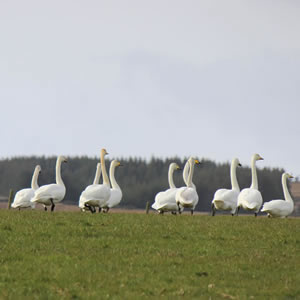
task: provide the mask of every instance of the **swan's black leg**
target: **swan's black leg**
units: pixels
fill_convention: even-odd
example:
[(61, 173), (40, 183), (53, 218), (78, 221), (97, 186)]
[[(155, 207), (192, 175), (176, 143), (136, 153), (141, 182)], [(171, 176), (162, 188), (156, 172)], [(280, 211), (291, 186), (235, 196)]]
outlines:
[(178, 214), (174, 211), (170, 212), (174, 215), (176, 215)]
[(211, 215), (214, 216), (215, 216), (216, 210), (214, 204), (215, 203), (212, 203), (211, 208)]
[(52, 198), (51, 200), (50, 198), (51, 204), (51, 212), (53, 212), (55, 207), (55, 205)]
[(191, 213), (192, 216), (194, 211), (194, 210), (192, 208)]
[(257, 212), (256, 211), (254, 215), (255, 215), (256, 218), (257, 216)]
[(102, 209), (100, 206), (98, 209), (98, 213), (101, 213)]
[(21, 207), (19, 207), (18, 209), (20, 212), (21, 208)]
[(165, 212), (161, 210), (160, 209), (159, 214), (163, 215), (164, 213)]
[(239, 205), (236, 210), (236, 216), (238, 216), (240, 208)]
[(107, 214), (109, 210), (109, 207), (107, 207), (106, 212)]
[(44, 205), (44, 210), (47, 211), (47, 207), (45, 206)]
[(270, 218), (272, 216), (268, 213), (267, 217)]
[(179, 214), (181, 214), (181, 210), (180, 207), (179, 202), (177, 203), (178, 209)]

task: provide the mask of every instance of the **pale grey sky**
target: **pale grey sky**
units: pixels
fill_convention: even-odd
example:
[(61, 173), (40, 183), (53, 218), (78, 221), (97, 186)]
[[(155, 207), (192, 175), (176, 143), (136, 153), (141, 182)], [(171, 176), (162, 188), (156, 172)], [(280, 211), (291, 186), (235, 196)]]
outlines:
[(242, 164), (249, 165), (251, 155), (256, 152), (264, 157), (265, 161), (259, 163), (259, 167), (281, 167), (296, 175), (300, 175), (299, 139), (300, 135), (300, 2), (289, 0), (282, 1), (204, 0), (187, 1), (161, 0), (157, 1), (129, 0), (102, 1), (98, 0), (54, 0), (50, 1), (30, 0), (1, 0), (0, 5), (0, 97), (1, 101), (0, 136), (1, 141), (0, 158), (23, 155), (98, 155), (100, 148), (106, 147), (112, 157), (140, 156), (147, 158), (154, 156), (163, 157), (177, 155), (181, 157), (192, 155), (208, 158), (220, 162), (229, 161), (233, 157), (239, 157)]

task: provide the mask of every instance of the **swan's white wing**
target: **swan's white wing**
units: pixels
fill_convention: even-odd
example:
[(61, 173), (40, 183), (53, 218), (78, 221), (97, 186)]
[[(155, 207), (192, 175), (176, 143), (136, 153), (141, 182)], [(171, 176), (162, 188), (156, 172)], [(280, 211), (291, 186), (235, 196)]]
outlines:
[(181, 206), (186, 207), (190, 207), (194, 209), (198, 202), (198, 195), (195, 189), (190, 187), (183, 187), (178, 190), (176, 194), (176, 201), (178, 204), (179, 202)]
[(93, 185), (89, 186), (89, 188), (83, 191), (81, 195), (85, 200), (85, 203), (93, 201), (97, 202), (101, 207), (106, 206), (110, 196), (111, 192), (109, 186), (104, 184), (100, 184), (102, 185)]
[(238, 197), (238, 203), (239, 207), (241, 205), (244, 209), (255, 210), (259, 210), (263, 202), (261, 194), (258, 190), (250, 188), (246, 188), (241, 191)]
[(35, 193), (34, 198), (30, 201), (35, 202), (37, 202), (45, 204), (51, 204), (50, 199), (52, 199), (54, 203), (62, 201), (63, 199), (66, 191), (65, 186), (57, 184), (48, 184), (50, 185), (45, 185), (36, 190)]
[(119, 189), (111, 189), (111, 194), (107, 204), (108, 207), (111, 208), (118, 205), (120, 202), (122, 198), (122, 191)]
[(21, 207), (27, 207), (32, 206), (30, 201), (34, 196), (34, 190), (30, 188), (26, 188), (21, 190), (16, 193), (14, 200), (11, 206), (14, 208)]
[(262, 212), (266, 212), (269, 213), (273, 216), (286, 216), (292, 213), (294, 208), (294, 207), (293, 203), (285, 201), (286, 200), (271, 200), (273, 201), (265, 202), (261, 210)]
[(158, 193), (155, 198), (155, 203), (151, 207), (157, 210), (170, 211), (176, 211), (178, 210), (178, 206), (175, 199), (176, 193), (179, 190), (176, 188), (171, 188), (173, 189), (169, 189), (163, 192)]
[(232, 212), (234, 212), (237, 206), (239, 191), (234, 189), (231, 190), (227, 189), (223, 189), (216, 191), (216, 192), (214, 196), (213, 203), (214, 203), (216, 208), (218, 209), (225, 210), (232, 210)]

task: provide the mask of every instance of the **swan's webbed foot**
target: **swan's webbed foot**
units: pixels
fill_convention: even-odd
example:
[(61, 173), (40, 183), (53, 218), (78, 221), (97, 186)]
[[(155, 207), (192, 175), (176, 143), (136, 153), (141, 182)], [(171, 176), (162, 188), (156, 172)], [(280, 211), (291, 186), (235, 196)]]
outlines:
[(21, 207), (19, 207), (18, 209), (20, 212), (21, 208)]
[(211, 215), (214, 216), (215, 216), (216, 210), (214, 204), (215, 203), (212, 203), (211, 208)]
[(178, 214), (174, 211), (170, 212), (174, 215), (176, 215)]
[(164, 211), (160, 210), (159, 209), (159, 214), (163, 215), (164, 213)]
[(267, 217), (270, 218), (271, 218), (271, 216), (268, 212)]
[(55, 207), (55, 205), (52, 198), (51, 200), (50, 198), (51, 204), (51, 212), (53, 212)]

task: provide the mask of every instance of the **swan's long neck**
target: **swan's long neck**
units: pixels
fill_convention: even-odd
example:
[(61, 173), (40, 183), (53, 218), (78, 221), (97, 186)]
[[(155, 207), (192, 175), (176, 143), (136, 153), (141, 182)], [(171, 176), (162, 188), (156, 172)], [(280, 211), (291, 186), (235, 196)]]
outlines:
[(116, 166), (115, 164), (111, 164), (109, 173), (111, 185), (113, 189), (119, 189), (120, 191), (120, 188), (115, 178), (115, 170)]
[(170, 166), (168, 174), (168, 180), (170, 189), (175, 188), (176, 188), (175, 183), (174, 185), (173, 175), (175, 168), (172, 166)]
[(286, 201), (289, 202), (293, 203), (293, 200), (289, 192), (287, 185), (287, 178), (284, 176), (282, 176), (282, 184), (284, 196)]
[(110, 184), (109, 179), (107, 173), (105, 165), (105, 155), (102, 151), (101, 154), (101, 167), (103, 178), (103, 184), (111, 185)]
[(36, 168), (34, 171), (31, 183), (31, 188), (35, 190), (37, 190), (39, 188), (38, 183), (39, 170)]
[(258, 189), (258, 181), (257, 177), (256, 164), (256, 160), (254, 159), (252, 159), (251, 165), (252, 179), (252, 183), (250, 187), (250, 188), (254, 189)]
[(236, 164), (232, 164), (231, 167), (231, 181), (232, 189), (236, 190), (240, 190), (239, 185), (237, 180), (236, 171), (236, 166), (237, 168)]
[(192, 187), (193, 188), (194, 186), (192, 181), (194, 170), (194, 163), (190, 162), (190, 169), (189, 174), (187, 180), (187, 185), (188, 187)]
[(186, 185), (187, 187), (188, 185), (188, 177), (189, 173), (190, 165), (189, 161), (187, 161), (184, 168), (183, 173), (183, 178), (184, 182)]
[(61, 164), (62, 162), (59, 158), (56, 163), (56, 183), (60, 185), (64, 185), (64, 183), (61, 176)]
[(93, 183), (95, 186), (95, 184), (99, 184), (101, 173), (101, 164), (97, 164), (97, 166), (95, 176)]

